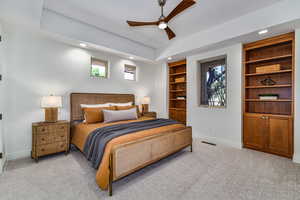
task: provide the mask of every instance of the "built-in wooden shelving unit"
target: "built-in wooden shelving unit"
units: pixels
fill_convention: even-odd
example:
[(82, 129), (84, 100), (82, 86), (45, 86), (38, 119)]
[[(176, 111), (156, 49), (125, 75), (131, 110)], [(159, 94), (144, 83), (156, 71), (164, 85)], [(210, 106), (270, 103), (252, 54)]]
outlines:
[(186, 73), (187, 75), (186, 68), (186, 60), (181, 60), (183, 61), (171, 62), (173, 63), (168, 63), (169, 69), (169, 118), (176, 120), (185, 124), (186, 122)]
[[(244, 54), (244, 81), (243, 116), (244, 120), (243, 125), (244, 129), (243, 134), (243, 141), (244, 147), (250, 148), (283, 156), (288, 157), (292, 157), (293, 153), (293, 129), (294, 105), (294, 57), (295, 53), (294, 44), (294, 32), (247, 44), (244, 45), (243, 56)], [(257, 73), (259, 67), (272, 66), (276, 66), (277, 70), (267, 71), (263, 73)], [(259, 99), (263, 95), (269, 95), (278, 96), (278, 99)], [(272, 83), (267, 85), (266, 80)]]

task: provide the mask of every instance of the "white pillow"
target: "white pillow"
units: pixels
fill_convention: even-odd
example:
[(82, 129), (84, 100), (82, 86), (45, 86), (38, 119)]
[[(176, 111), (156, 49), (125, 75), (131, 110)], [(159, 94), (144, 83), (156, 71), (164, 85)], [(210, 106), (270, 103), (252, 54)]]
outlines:
[(107, 103), (103, 104), (80, 104), (81, 108), (91, 108), (106, 107), (110, 107), (111, 106), (110, 103)]
[(130, 102), (126, 103), (108, 103), (112, 106), (132, 106), (133, 104), (133, 102)]
[(123, 110), (116, 111), (112, 110), (102, 110), (104, 117), (104, 123), (112, 122), (116, 121), (129, 120), (137, 119), (138, 118), (136, 108), (131, 108), (133, 109)]

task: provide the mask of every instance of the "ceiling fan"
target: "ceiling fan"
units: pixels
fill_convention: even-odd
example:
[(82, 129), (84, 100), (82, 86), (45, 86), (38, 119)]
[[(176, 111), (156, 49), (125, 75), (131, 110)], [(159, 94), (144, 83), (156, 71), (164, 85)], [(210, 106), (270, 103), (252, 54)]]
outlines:
[(166, 18), (163, 13), (163, 8), (166, 3), (166, 0), (158, 0), (159, 5), (161, 8), (161, 15), (158, 20), (158, 21), (149, 22), (145, 22), (127, 21), (127, 22), (129, 26), (138, 26), (155, 25), (159, 28), (166, 31), (167, 34), (169, 39), (170, 40), (176, 36), (174, 32), (168, 27), (168, 22), (173, 18), (183, 11), (196, 3), (195, 0), (182, 0), (182, 2), (178, 4), (176, 8), (172, 10), (172, 11)]

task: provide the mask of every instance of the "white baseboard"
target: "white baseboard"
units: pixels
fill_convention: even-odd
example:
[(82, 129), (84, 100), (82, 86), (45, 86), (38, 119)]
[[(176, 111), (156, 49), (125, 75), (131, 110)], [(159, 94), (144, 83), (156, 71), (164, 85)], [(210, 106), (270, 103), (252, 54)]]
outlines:
[(235, 148), (242, 149), (242, 142), (237, 142), (229, 140), (213, 137), (201, 135), (200, 136), (196, 136), (195, 138), (204, 140), (208, 142), (215, 143), (213, 144), (218, 144), (231, 147)]
[(12, 153), (8, 153), (7, 156), (7, 160), (13, 160), (23, 158), (32, 156), (31, 155), (31, 150), (23, 150), (25, 151), (20, 151)]
[(300, 155), (298, 155), (294, 154), (293, 159), (294, 164), (295, 163), (299, 163), (300, 165)]

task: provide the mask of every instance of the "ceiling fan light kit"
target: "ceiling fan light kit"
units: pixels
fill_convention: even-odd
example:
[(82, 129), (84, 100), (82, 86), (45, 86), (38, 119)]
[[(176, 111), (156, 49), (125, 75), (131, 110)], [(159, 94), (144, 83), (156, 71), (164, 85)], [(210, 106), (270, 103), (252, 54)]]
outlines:
[(158, 26), (158, 28), (163, 30), (167, 28), (168, 25), (166, 25), (168, 24), (163, 21), (161, 21)]
[(166, 2), (166, 0), (158, 0), (158, 3), (161, 8), (161, 15), (158, 21), (150, 22), (145, 22), (127, 21), (127, 22), (129, 26), (139, 26), (154, 25), (158, 26), (159, 29), (165, 30), (166, 34), (167, 33), (169, 40), (170, 40), (175, 37), (176, 37), (175, 33), (169, 28), (168, 23), (170, 20), (186, 9), (190, 7), (196, 3), (195, 0), (182, 0), (171, 12), (167, 17), (164, 16), (163, 11), (163, 7), (165, 6)]

